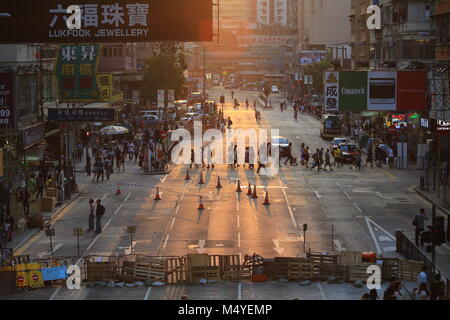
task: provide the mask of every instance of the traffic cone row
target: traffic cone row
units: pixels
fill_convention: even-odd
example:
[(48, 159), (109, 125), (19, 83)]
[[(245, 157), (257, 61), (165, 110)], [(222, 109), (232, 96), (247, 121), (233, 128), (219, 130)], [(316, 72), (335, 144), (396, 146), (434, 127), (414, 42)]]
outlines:
[(198, 210), (202, 210), (205, 209), (204, 206), (203, 200), (201, 195), (199, 201), (199, 206)]
[(254, 199), (258, 198), (256, 191), (258, 191), (256, 189), (256, 185), (254, 185), (254, 187), (252, 197)]
[(154, 200), (161, 200), (161, 198), (159, 192), (159, 187), (157, 187), (156, 195), (155, 196)]
[(265, 200), (263, 204), (264, 205), (270, 205), (269, 197), (268, 192), (269, 191), (266, 191)]
[(203, 177), (203, 175), (201, 171), (200, 176), (199, 184), (205, 184)]
[(240, 180), (238, 180), (236, 192), (242, 192), (240, 184)]
[(247, 194), (249, 196), (253, 195), (252, 194), (252, 190), (250, 182), (249, 182)]
[(116, 194), (116, 195), (120, 195), (121, 194), (120, 183), (117, 183)]
[(217, 189), (222, 188), (221, 182), (220, 181), (220, 177), (218, 176), (216, 188), (219, 188)]

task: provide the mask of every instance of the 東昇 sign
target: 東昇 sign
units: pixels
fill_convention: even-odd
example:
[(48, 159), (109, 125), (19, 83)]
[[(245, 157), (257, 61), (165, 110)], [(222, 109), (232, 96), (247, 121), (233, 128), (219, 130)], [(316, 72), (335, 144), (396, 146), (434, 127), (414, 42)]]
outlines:
[[(0, 12), (7, 12), (12, 16), (7, 19), (0, 19), (0, 30), (13, 30), (13, 32), (0, 32), (0, 43), (68, 43), (143, 42), (166, 41), (212, 41), (212, 27), (213, 19), (212, 0), (83, 0), (79, 1), (67, 0), (21, 0), (7, 1), (0, 1)], [(69, 6), (78, 6), (81, 14), (81, 24), (79, 29), (68, 28), (72, 21), (73, 11), (66, 12)]]

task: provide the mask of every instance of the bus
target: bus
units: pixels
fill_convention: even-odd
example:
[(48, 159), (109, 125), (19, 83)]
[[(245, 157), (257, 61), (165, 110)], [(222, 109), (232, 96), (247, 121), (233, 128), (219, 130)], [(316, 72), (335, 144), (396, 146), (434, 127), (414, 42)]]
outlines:
[(320, 130), (320, 134), (323, 139), (333, 139), (333, 138), (342, 136), (344, 132), (343, 127), (343, 121), (340, 116), (332, 114), (324, 114), (322, 118), (321, 128)]

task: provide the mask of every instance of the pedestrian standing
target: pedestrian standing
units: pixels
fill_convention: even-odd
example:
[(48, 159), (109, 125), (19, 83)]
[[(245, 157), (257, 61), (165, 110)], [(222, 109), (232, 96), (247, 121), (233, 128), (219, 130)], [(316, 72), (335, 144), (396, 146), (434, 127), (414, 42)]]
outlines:
[(45, 185), (45, 181), (43, 175), (40, 173), (38, 176), (36, 183), (37, 190), (36, 199), (36, 200), (40, 197), (41, 200), (43, 196), (43, 192)]
[(21, 195), (23, 209), (24, 215), (28, 217), (29, 213), (29, 202), (30, 194), (27, 188), (22, 188)]
[(421, 284), (425, 284), (426, 286), (428, 278), (427, 273), (427, 267), (425, 266), (423, 266), (421, 271), (418, 275), (416, 281), (417, 281), (417, 285), (420, 289)]
[(104, 161), (104, 166), (107, 180), (111, 179), (110, 178), (111, 171), (112, 169), (111, 162), (107, 157)]
[(85, 169), (88, 177), (89, 176), (91, 175), (91, 159), (89, 155), (87, 155), (86, 160), (86, 164)]
[(101, 200), (99, 199), (97, 199), (96, 204), (97, 202), (96, 213), (96, 228), (95, 233), (101, 233), (102, 229), (101, 224), (101, 219), (105, 212), (105, 207), (101, 205)]
[[(424, 232), (424, 221), (429, 219), (426, 216), (424, 207), (423, 209), (422, 207), (420, 210), (420, 213), (416, 215), (412, 223), (415, 228), (415, 243), (418, 247), (419, 245), (420, 234), (423, 230)], [(420, 244), (422, 245), (423, 243), (421, 240)]]
[(306, 146), (305, 153), (305, 162), (306, 168), (309, 168), (309, 164), (310, 154), (309, 146)]
[(322, 147), (319, 152), (319, 162), (321, 169), (322, 167), (322, 166), (324, 163), (324, 150)]
[(98, 158), (97, 161), (97, 182), (99, 182), (100, 174), (102, 178), (102, 183), (104, 180), (104, 165), (100, 158)]
[(298, 122), (298, 112), (296, 108), (294, 111), (294, 121), (297, 122)]
[(441, 275), (442, 274), (439, 273), (435, 274), (432, 281), (431, 280), (430, 289), (430, 300), (441, 300), (445, 299), (445, 282), (441, 279)]
[(391, 148), (389, 148), (388, 151), (388, 164), (390, 168), (393, 168), (394, 166), (394, 150)]
[(373, 168), (373, 155), (372, 148), (373, 147), (369, 146), (368, 151), (366, 162), (366, 166), (365, 164), (366, 168), (369, 162), (371, 163), (371, 167)]
[(325, 172), (326, 170), (327, 165), (330, 169), (331, 172), (333, 170), (331, 166), (331, 159), (330, 154), (328, 148), (325, 154), (325, 163), (323, 168)]
[(94, 201), (95, 200), (91, 199), (89, 201), (89, 215), (88, 222), (89, 228), (88, 226), (88, 231), (94, 231), (94, 226), (95, 214), (95, 210)]

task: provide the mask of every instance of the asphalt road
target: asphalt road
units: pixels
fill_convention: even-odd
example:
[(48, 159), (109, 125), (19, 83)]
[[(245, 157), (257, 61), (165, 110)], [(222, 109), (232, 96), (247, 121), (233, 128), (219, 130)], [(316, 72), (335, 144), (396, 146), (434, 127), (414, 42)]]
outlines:
[[(76, 239), (72, 234), (72, 227), (87, 227), (88, 198), (102, 198), (107, 211), (103, 219), (103, 232), (99, 235), (85, 233), (79, 240), (82, 255), (112, 255), (132, 252), (150, 255), (175, 256), (191, 253), (228, 254), (244, 255), (256, 253), (266, 258), (304, 256), (303, 246), (317, 252), (347, 250), (374, 251), (385, 256), (395, 254), (395, 228), (412, 232), (411, 220), (421, 207), (429, 208), (428, 204), (415, 194), (410, 186), (417, 181), (418, 172), (364, 167), (361, 171), (351, 170), (349, 165), (330, 172), (318, 172), (298, 166), (283, 166), (276, 176), (261, 176), (249, 168), (228, 169), (226, 165), (219, 165), (214, 169), (191, 169), (191, 180), (185, 181), (186, 165), (176, 165), (167, 176), (144, 175), (135, 163), (129, 162), (125, 173), (114, 173), (110, 181), (96, 184), (85, 178), (79, 178), (83, 194), (59, 215), (54, 225), (56, 232), (53, 244), (56, 256), (75, 256), (77, 251)], [(303, 142), (312, 149), (329, 146), (329, 142), (320, 138), (318, 120), (308, 115), (300, 115), (298, 123), (294, 122), (292, 109), (280, 113), (278, 95), (272, 97), (275, 109), (263, 109), (261, 125), (256, 124), (252, 107), (247, 110), (243, 104), (247, 97), (252, 105), (258, 92), (234, 90), (241, 105), (240, 110), (233, 110), (231, 103), (231, 91), (218, 88), (209, 91), (209, 98), (218, 101), (222, 93), (226, 95), (225, 114), (233, 119), (233, 128), (276, 128), (294, 144), (294, 156), (299, 157), (299, 146)], [(64, 288), (48, 288), (44, 290), (22, 293), (16, 298), (63, 299), (83, 299), (87, 297), (86, 292), (70, 292)], [(49, 239), (40, 232), (23, 245), (16, 254), (27, 254), (41, 258), (49, 258)], [(246, 195), (248, 182), (257, 186), (258, 199), (253, 199)], [(138, 226), (132, 244), (125, 230), (125, 226)], [(120, 195), (115, 195), (117, 181), (125, 184)], [(160, 189), (161, 201), (153, 201), (156, 185)], [(269, 194), (271, 206), (263, 205), (266, 190)], [(205, 210), (198, 210), (200, 194), (204, 199)], [(171, 299), (179, 296), (160, 293), (160, 299)], [(235, 192), (238, 178), (242, 185), (242, 193)], [(216, 189), (217, 176), (221, 178), (222, 189)], [(197, 184), (201, 173), (206, 183), (202, 185)], [(302, 224), (308, 224), (306, 236), (302, 229)], [(222, 298), (237, 298), (227, 295), (225, 289)], [(117, 298), (115, 293), (111, 293), (110, 299)], [(249, 294), (249, 299), (259, 296)]]

